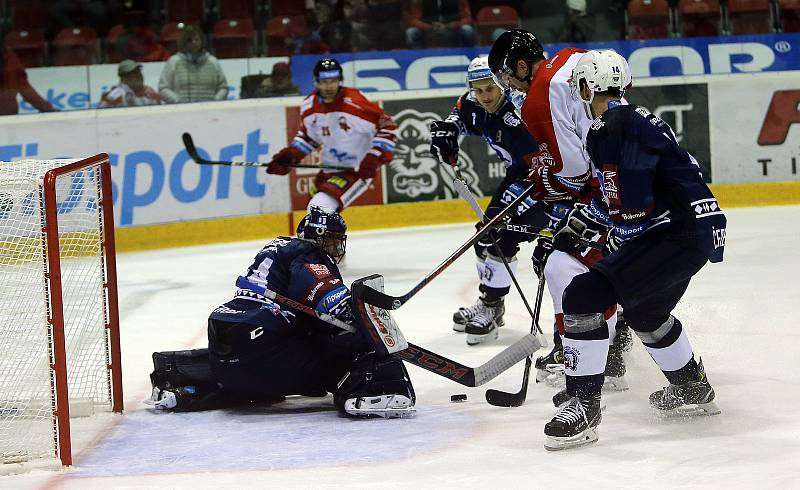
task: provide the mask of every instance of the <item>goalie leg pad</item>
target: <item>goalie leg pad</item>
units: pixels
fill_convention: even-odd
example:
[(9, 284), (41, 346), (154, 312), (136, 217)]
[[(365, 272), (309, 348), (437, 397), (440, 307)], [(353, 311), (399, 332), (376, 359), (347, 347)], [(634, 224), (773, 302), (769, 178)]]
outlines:
[(376, 358), (372, 352), (358, 358), (351, 369), (341, 380), (334, 395), (334, 402), (339, 409), (351, 416), (362, 417), (377, 416), (387, 418), (402, 417), (410, 415), (415, 412), (414, 404), (416, 399), (415, 393), (407, 371), (402, 361), (391, 357)]
[(176, 351), (153, 352), (154, 371), (150, 374), (151, 382), (154, 387), (169, 388), (177, 386), (183, 386), (215, 380), (210, 367), (208, 349), (203, 349)]

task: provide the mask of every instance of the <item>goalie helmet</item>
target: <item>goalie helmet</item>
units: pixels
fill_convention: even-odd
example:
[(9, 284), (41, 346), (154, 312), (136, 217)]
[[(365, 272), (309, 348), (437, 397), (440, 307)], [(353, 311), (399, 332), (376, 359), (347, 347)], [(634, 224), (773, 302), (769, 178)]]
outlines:
[[(632, 82), (632, 77), (629, 66), (625, 58), (612, 50), (593, 50), (585, 53), (579, 60), (572, 72), (570, 83), (574, 96), (586, 105), (587, 113), (591, 117), (591, 104), (596, 93), (606, 92), (610, 90), (617, 90), (621, 98)], [(581, 93), (581, 84), (584, 80), (590, 92), (589, 99), (584, 99)]]
[(343, 71), (341, 66), (338, 61), (332, 58), (323, 58), (317, 62), (313, 70), (314, 80), (318, 82), (319, 80), (324, 79), (338, 78), (339, 80), (343, 80)]
[(296, 231), (297, 237), (314, 243), (332, 258), (335, 263), (339, 263), (346, 253), (346, 224), (343, 218), (335, 211), (319, 206), (312, 206), (307, 214), (299, 223)]
[[(537, 60), (544, 59), (544, 52), (542, 44), (532, 33), (521, 29), (513, 29), (503, 33), (493, 44), (488, 56), (488, 64), (500, 86), (504, 88), (511, 88), (508, 82), (509, 77), (516, 78), (515, 68), (518, 61), (522, 60), (531, 64)], [(532, 69), (524, 80), (530, 84)]]

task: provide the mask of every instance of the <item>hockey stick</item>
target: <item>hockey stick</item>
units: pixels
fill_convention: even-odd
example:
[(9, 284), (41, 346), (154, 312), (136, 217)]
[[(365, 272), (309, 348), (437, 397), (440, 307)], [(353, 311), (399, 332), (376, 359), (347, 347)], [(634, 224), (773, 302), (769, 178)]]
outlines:
[[(485, 214), (478, 204), (476, 199), (472, 192), (467, 188), (466, 184), (461, 177), (459, 169), (453, 166), (457, 178), (453, 183), (457, 193), (466, 201), (467, 201), (482, 223), (485, 219)], [(534, 314), (506, 258), (502, 252), (496, 240), (490, 235), (494, 251), (501, 260), (513, 283), (524, 304), (532, 319), (534, 318)], [(540, 341), (544, 347), (547, 345), (542, 334)], [(543, 333), (539, 329), (539, 334)], [(531, 333), (535, 333), (533, 330)]]
[[(518, 393), (510, 393), (498, 390), (492, 389), (487, 390), (485, 394), (486, 401), (491, 405), (505, 407), (517, 407), (522, 405), (526, 400), (533, 356), (529, 355), (526, 359), (521, 388)], [(532, 335), (536, 329), (540, 334), (542, 331), (539, 324), (539, 320), (545, 283), (545, 277), (543, 273), (539, 280), (535, 308), (531, 330)]]
[[(496, 240), (491, 236), (493, 248), (499, 258), (500, 258), (528, 312), (533, 321), (531, 330), (531, 334), (539, 334), (540, 343), (544, 348), (548, 345), (541, 329), (538, 325), (537, 317), (539, 305), (537, 305), (537, 311), (536, 315), (532, 310), (527, 299), (522, 290), (506, 258), (502, 252)], [(459, 195), (463, 199), (470, 205), (481, 222), (485, 221), (485, 215), (472, 192), (470, 191), (461, 175), (460, 171), (454, 164), (453, 169), (457, 178), (453, 181), (454, 188)], [(536, 299), (540, 302), (541, 298)]]
[[(480, 386), (493, 379), (523, 359), (528, 357), (542, 346), (534, 335), (529, 334), (523, 337), (481, 365), (473, 368), (452, 360), (409, 342), (408, 347), (392, 354), (396, 357), (465, 386), (472, 387)], [(355, 327), (328, 314), (316, 310), (302, 303), (267, 289), (263, 295), (278, 303), (285, 305), (337, 327), (348, 332), (357, 332)]]
[[(507, 223), (500, 223), (497, 227), (501, 229), (548, 238), (553, 238), (553, 230), (547, 228), (539, 229), (531, 225)], [(606, 248), (603, 244), (580, 237), (574, 235), (574, 239), (584, 246), (593, 249), (602, 251)]]
[(392, 296), (368, 287), (359, 292), (359, 299), (369, 304), (375, 305), (384, 310), (391, 310), (398, 309), (448, 267), (469, 249), (484, 235), (498, 224), (504, 217), (521, 203), (535, 188), (534, 184), (524, 191), (505, 208), (501, 211), (455, 251), (407, 293), (401, 296)]
[[(200, 156), (189, 133), (183, 133), (182, 138), (186, 150), (191, 159), (196, 163), (202, 165), (215, 165), (234, 166), (257, 167), (265, 167), (270, 164), (266, 162), (228, 161), (214, 161), (206, 159)], [(309, 168), (325, 170), (354, 170), (353, 168), (340, 166), (323, 166), (299, 164), (287, 164), (280, 165), (290, 168)]]

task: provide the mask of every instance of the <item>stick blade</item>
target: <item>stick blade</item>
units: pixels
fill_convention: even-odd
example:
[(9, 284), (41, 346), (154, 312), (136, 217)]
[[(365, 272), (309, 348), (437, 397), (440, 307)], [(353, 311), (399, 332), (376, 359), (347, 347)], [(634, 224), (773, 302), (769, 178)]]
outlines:
[(531, 357), (527, 357), (526, 361), (522, 384), (520, 391), (516, 393), (510, 393), (493, 389), (486, 390), (485, 396), (487, 403), (494, 406), (505, 407), (518, 407), (524, 404), (526, 400), (530, 375), (532, 364)]
[(193, 140), (191, 136), (187, 131), (182, 134), (182, 139), (186, 150), (189, 155), (196, 163), (200, 163), (200, 158), (195, 146)]
[(488, 389), (485, 394), (486, 400), (490, 405), (501, 407), (518, 407), (525, 403), (526, 394), (520, 393), (509, 393), (492, 389)]

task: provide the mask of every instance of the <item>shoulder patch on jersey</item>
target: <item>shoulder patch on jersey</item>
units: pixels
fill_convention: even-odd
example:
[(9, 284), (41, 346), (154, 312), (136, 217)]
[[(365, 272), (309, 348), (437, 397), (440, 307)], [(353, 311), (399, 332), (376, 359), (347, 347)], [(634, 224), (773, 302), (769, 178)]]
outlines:
[(650, 111), (643, 107), (636, 107), (635, 112), (646, 118), (651, 114)]
[(332, 275), (328, 267), (324, 264), (303, 264), (308, 269), (317, 277), (326, 277)]
[(520, 124), (520, 120), (513, 113), (509, 112), (507, 112), (503, 117), (502, 119), (506, 124), (507, 125), (511, 127), (515, 127), (519, 125)]
[(596, 118), (592, 123), (590, 127), (591, 130), (597, 130), (601, 129), (605, 125), (604, 121), (600, 118)]

